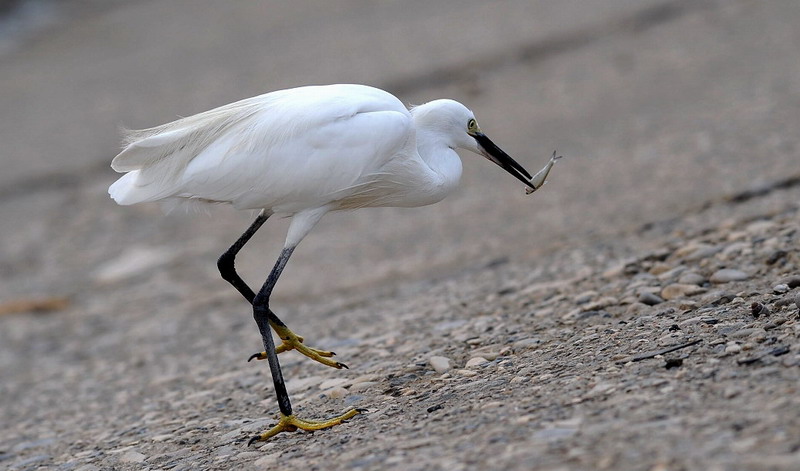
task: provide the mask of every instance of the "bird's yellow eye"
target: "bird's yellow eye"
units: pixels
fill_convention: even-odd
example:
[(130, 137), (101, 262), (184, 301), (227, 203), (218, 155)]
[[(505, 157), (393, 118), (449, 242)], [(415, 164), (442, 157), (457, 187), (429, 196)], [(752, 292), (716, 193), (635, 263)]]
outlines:
[(467, 124), (467, 129), (469, 133), (476, 133), (479, 131), (477, 123), (475, 119), (470, 119)]

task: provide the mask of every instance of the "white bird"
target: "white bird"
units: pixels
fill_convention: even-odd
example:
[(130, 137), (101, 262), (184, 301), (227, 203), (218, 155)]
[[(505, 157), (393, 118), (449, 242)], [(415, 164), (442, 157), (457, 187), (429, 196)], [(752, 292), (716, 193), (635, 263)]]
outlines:
[[(310, 86), (278, 91), (247, 99), (153, 128), (126, 132), (124, 150), (112, 160), (112, 169), (127, 173), (108, 188), (112, 198), (121, 205), (158, 201), (170, 205), (198, 202), (231, 204), (235, 209), (262, 210), (252, 225), (217, 261), (221, 273), (252, 305), (265, 350), (250, 357), (269, 361), (281, 413), (280, 422), (270, 430), (252, 438), (250, 442), (265, 440), (282, 431), (315, 430), (336, 425), (361, 412), (353, 409), (340, 416), (321, 422), (305, 421), (294, 416), (276, 354), (291, 348), (329, 366), (341, 368), (346, 366), (331, 359), (334, 353), (307, 347), (269, 308), (270, 294), (293, 250), (328, 211), (380, 206), (415, 207), (439, 202), (458, 185), (463, 166), (455, 149), (464, 149), (484, 156), (535, 190), (543, 184), (545, 175), (531, 183), (531, 175), (483, 134), (472, 112), (457, 101), (441, 99), (408, 109), (394, 96), (380, 89), (359, 85)], [(285, 244), (277, 262), (257, 295), (237, 274), (233, 265), (236, 254), (270, 216), (277, 213), (292, 216)], [(271, 325), (283, 342), (276, 349), (269, 329)]]

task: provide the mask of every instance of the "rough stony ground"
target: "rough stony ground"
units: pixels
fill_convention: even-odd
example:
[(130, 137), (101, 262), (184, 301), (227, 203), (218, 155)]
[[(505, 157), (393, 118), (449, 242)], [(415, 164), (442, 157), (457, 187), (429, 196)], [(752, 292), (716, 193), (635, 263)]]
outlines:
[[(800, 469), (798, 403), (798, 160), (800, 117), (800, 5), (794, 0), (607, 0), (603, 2), (529, 0), (415, 2), (316, 2), (227, 2), (178, 0), (107, 2), (0, 59), (0, 351), (0, 469), (60, 469), (361, 469)], [(528, 199), (518, 183), (492, 166), (466, 156), (462, 188), (439, 205), (412, 210), (383, 209), (326, 216), (293, 257), (273, 299), (276, 311), (313, 346), (334, 349), (351, 370), (331, 370), (290, 352), (281, 357), (298, 414), (317, 419), (357, 406), (369, 412), (331, 431), (283, 434), (261, 447), (245, 447), (246, 438), (272, 423), (277, 412), (266, 364), (244, 361), (260, 344), (247, 305), (217, 274), (214, 259), (251, 221), (225, 208), (211, 208), (210, 215), (162, 214), (156, 206), (118, 208), (104, 195), (114, 176), (107, 166), (116, 149), (116, 125), (147, 126), (267, 90), (306, 83), (353, 82), (380, 84), (411, 104), (446, 95), (468, 103), (497, 142), (534, 172), (556, 147), (564, 156), (545, 188)], [(238, 265), (246, 279), (259, 284), (280, 247), (287, 220), (271, 220), (245, 250)]]
[(800, 288), (800, 223), (800, 189), (793, 186), (716, 201), (694, 215), (645, 225), (636, 233), (551, 252), (529, 262), (499, 259), (435, 279), (403, 283), (373, 294), (331, 296), (313, 303), (285, 299), (280, 311), (312, 345), (334, 349), (351, 370), (329, 370), (292, 352), (282, 355), (288, 386), (299, 415), (318, 419), (355, 406), (369, 411), (338, 428), (314, 433), (283, 434), (262, 445), (247, 448), (245, 439), (273, 423), (276, 410), (266, 365), (243, 361), (259, 343), (245, 304), (219, 283), (187, 299), (159, 288), (182, 279), (186, 266), (141, 266), (115, 272), (125, 283), (106, 282), (107, 297), (81, 296), (59, 312), (4, 316), (1, 337), (4, 378), (0, 462), (6, 469), (263, 469), (306, 466), (310, 469), (796, 469), (800, 464)]

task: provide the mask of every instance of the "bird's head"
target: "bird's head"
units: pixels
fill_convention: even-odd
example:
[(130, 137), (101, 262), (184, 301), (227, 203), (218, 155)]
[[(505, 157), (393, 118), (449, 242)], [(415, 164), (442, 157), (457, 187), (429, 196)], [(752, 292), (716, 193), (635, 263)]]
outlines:
[(452, 149), (458, 148), (470, 151), (483, 156), (493, 162), (524, 183), (528, 185), (532, 177), (523, 167), (491, 141), (482, 131), (472, 111), (457, 101), (446, 99), (439, 99), (411, 109), (415, 121), (429, 131), (437, 134)]

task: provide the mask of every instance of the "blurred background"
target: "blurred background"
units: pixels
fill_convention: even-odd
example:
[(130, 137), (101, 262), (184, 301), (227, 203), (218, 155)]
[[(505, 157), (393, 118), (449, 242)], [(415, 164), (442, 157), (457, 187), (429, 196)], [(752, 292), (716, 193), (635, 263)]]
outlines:
[[(354, 82), (385, 88), (410, 105), (441, 97), (458, 99), (472, 108), (488, 135), (534, 173), (555, 149), (567, 157), (556, 166), (546, 189), (528, 198), (518, 183), (483, 160), (467, 154), (461, 189), (444, 203), (417, 210), (384, 209), (327, 216), (295, 255), (277, 295), (316, 295), (402, 277), (443, 273), (466, 264), (503, 257), (530, 257), (562, 245), (613, 237), (647, 223), (677, 217), (717, 198), (796, 174), (800, 93), (800, 6), (795, 2), (622, 0), (549, 2), (532, 0), (435, 2), (415, 1), (278, 2), (23, 0), (4, 2), (0, 56), (0, 218), (3, 222), (0, 237), (0, 299), (81, 292), (102, 280), (104, 263), (140, 261), (146, 269), (181, 264), (192, 276), (217, 281), (213, 260), (249, 223), (252, 215), (214, 207), (208, 215), (162, 214), (157, 207), (116, 207), (105, 191), (116, 176), (108, 165), (118, 150), (118, 127), (148, 127), (267, 91), (307, 84)], [(279, 249), (287, 226), (271, 221), (243, 260), (243, 270), (260, 281)]]
[[(212, 206), (206, 214), (164, 214), (155, 204), (121, 208), (107, 197), (107, 188), (118, 176), (108, 166), (119, 149), (119, 127), (149, 127), (247, 97), (298, 85), (352, 82), (382, 87), (410, 105), (448, 96), (469, 105), (489, 137), (533, 173), (543, 166), (555, 148), (563, 155), (544, 189), (526, 197), (523, 186), (497, 167), (473, 155), (464, 155), (465, 170), (459, 191), (437, 205), (415, 209), (376, 209), (327, 215), (295, 253), (274, 295), (313, 339), (338, 321), (317, 316), (334, 297), (344, 304), (378, 293), (389, 295), (406, 281), (430, 280), (505, 260), (535, 262), (540, 255), (576, 246), (603, 249), (623, 243), (629, 233), (690, 215), (707, 205), (750, 192), (799, 181), (800, 166), (800, 3), (795, 0), (497, 0), (383, 0), (224, 2), (208, 0), (0, 0), (0, 266), (0, 417), (36, 433), (66, 409), (93, 410), (85, 405), (114, 396), (118, 407), (138, 408), (114, 379), (90, 381), (111, 373), (122, 379), (134, 362), (144, 383), (158, 374), (218, 374), (250, 352), (235, 339), (258, 340), (243, 301), (218, 275), (215, 260), (244, 230), (255, 215)], [(288, 221), (271, 219), (240, 256), (240, 270), (253, 285), (261, 284), (281, 248)], [(188, 336), (197, 318), (212, 328)], [(59, 309), (52, 315), (23, 314), (37, 308)], [(309, 311), (297, 312), (299, 302), (318, 303)]]

